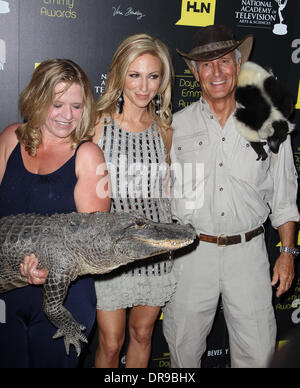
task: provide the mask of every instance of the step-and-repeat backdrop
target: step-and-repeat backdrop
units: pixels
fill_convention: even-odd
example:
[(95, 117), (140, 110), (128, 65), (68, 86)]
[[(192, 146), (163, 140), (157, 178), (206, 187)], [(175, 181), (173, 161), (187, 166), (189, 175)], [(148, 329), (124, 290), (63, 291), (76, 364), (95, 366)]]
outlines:
[[(288, 86), (295, 99), (295, 113), (292, 120), (297, 124), (293, 139), (293, 148), (297, 170), (300, 171), (300, 74), (299, 70), (300, 54), (300, 2), (296, 0), (271, 0), (267, 1), (249, 0), (132, 0), (0, 0), (0, 131), (13, 122), (20, 120), (18, 112), (18, 95), (28, 82), (36, 64), (48, 58), (70, 58), (79, 64), (87, 73), (93, 87), (95, 98), (99, 98), (105, 87), (107, 70), (113, 54), (119, 43), (130, 34), (146, 32), (163, 40), (169, 48), (174, 61), (175, 75), (173, 106), (174, 112), (179, 110), (198, 99), (201, 93), (198, 85), (186, 67), (185, 62), (176, 54), (176, 48), (189, 51), (197, 28), (216, 23), (228, 24), (239, 39), (250, 33), (255, 36), (255, 45), (251, 60), (270, 68), (279, 79)], [(295, 281), (290, 292), (280, 299), (274, 299), (274, 306), (278, 322), (278, 338), (279, 344), (287, 339), (289, 332), (300, 323), (300, 267), (297, 263)], [(228, 338), (220, 301), (214, 327), (208, 341), (208, 349), (203, 363), (203, 367), (223, 367), (228, 365), (229, 359)], [(162, 331), (162, 317), (157, 323), (153, 340), (153, 348), (150, 367), (169, 367), (169, 355)], [(271, 264), (278, 255), (279, 239), (275, 231), (267, 227)], [(96, 342), (94, 337), (82, 365), (86, 367), (91, 366)], [(126, 354), (126, 348), (121, 359), (124, 365)]]

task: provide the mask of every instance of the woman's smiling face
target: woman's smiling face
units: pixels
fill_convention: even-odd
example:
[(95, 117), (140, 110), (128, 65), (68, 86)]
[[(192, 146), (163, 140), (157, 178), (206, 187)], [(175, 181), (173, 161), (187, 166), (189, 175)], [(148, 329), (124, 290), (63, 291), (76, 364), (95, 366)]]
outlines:
[(66, 84), (63, 82), (59, 82), (54, 89), (55, 97), (48, 111), (47, 117), (42, 129), (55, 137), (66, 138), (72, 133), (81, 121), (83, 109), (83, 92), (82, 87), (75, 82), (64, 91)]
[(135, 105), (136, 107), (145, 108), (155, 96), (157, 94), (162, 78), (162, 64), (160, 59), (152, 54), (146, 53), (136, 58), (130, 65), (126, 75), (123, 93), (124, 99), (124, 106), (131, 104)]

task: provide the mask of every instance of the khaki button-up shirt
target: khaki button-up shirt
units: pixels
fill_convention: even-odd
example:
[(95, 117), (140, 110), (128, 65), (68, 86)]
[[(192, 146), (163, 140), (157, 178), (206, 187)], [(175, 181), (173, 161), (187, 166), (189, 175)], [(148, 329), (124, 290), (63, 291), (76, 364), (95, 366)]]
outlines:
[(256, 161), (257, 155), (247, 140), (236, 131), (234, 119), (232, 114), (223, 129), (214, 116), (205, 100), (201, 99), (174, 115), (173, 125), (174, 133), (171, 155), (172, 197), (172, 215), (183, 223), (191, 223), (199, 233), (214, 235), (224, 234), (231, 235), (250, 231), (263, 224), (269, 215), (275, 228), (289, 221), (299, 221), (299, 214), (296, 204), (297, 188), (297, 176), (289, 137), (281, 146), (278, 154), (272, 153), (266, 144), (264, 147), (268, 155), (268, 159)]

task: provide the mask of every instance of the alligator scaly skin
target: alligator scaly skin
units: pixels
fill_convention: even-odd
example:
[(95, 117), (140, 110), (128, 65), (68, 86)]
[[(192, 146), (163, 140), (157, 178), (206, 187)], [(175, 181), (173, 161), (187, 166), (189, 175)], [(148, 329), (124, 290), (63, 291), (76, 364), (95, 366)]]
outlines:
[(86, 336), (82, 332), (86, 328), (77, 322), (63, 305), (70, 283), (81, 275), (106, 273), (122, 265), (182, 247), (191, 243), (195, 237), (195, 232), (191, 227), (171, 224), (158, 224), (133, 214), (119, 213), (81, 213), (57, 214), (50, 216), (42, 216), (34, 214), (23, 214), (1, 218), (0, 223), (0, 294), (18, 287), (23, 287), (28, 284), (26, 279), (20, 275), (20, 265), (26, 255), (35, 254), (39, 261), (39, 268), (47, 269), (49, 274), (43, 288), (43, 309), (49, 319), (58, 330), (53, 338), (64, 337), (66, 350), (69, 355), (70, 344), (74, 345), (79, 356), (81, 350), (80, 341), (87, 342)]

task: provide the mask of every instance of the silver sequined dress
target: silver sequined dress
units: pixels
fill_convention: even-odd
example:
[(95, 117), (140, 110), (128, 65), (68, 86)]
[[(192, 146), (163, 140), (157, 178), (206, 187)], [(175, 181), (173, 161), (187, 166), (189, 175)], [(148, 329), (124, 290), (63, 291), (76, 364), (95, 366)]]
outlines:
[[(113, 121), (104, 122), (103, 134), (98, 144), (103, 150), (112, 186), (111, 212), (121, 211), (128, 212), (135, 211), (156, 222), (171, 222), (170, 203), (163, 190), (163, 185), (167, 174), (166, 151), (161, 137), (154, 123), (147, 130), (137, 133), (129, 132), (122, 129)], [(121, 267), (110, 273), (97, 278), (95, 283), (97, 296), (97, 309), (112, 311), (117, 309), (141, 305), (162, 306), (168, 301), (175, 290), (175, 280), (171, 271), (173, 262), (169, 253), (137, 263), (133, 263), (125, 267)]]

